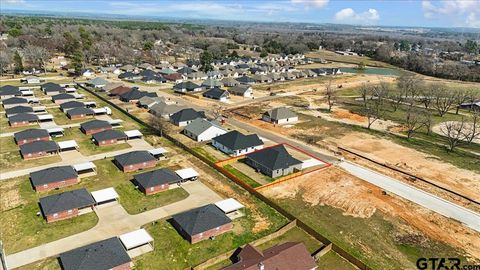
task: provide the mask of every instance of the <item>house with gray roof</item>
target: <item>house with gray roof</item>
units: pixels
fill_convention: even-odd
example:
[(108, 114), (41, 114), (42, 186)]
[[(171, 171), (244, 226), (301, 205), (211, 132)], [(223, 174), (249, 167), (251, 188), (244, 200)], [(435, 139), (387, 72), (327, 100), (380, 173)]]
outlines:
[(211, 121), (205, 119), (199, 118), (194, 120), (184, 128), (183, 132), (186, 136), (198, 142), (209, 141), (213, 138), (225, 134), (227, 131), (219, 125)]
[(124, 172), (130, 172), (148, 168), (156, 167), (157, 160), (152, 154), (147, 151), (133, 151), (124, 154), (118, 155), (114, 157), (114, 163)]
[(84, 107), (76, 107), (78, 108), (73, 108), (69, 110), (67, 110), (66, 114), (69, 119), (74, 120), (84, 119), (89, 117), (93, 117), (95, 114), (95, 113), (92, 109)]
[(240, 84), (235, 86), (234, 86), (229, 89), (229, 92), (234, 95), (246, 97), (250, 97), (249, 98), (253, 97), (253, 90), (251, 86), (247, 85)]
[(29, 106), (24, 106), (21, 105), (13, 107), (6, 109), (5, 108), (5, 113), (7, 117), (13, 116), (13, 115), (21, 113), (34, 113), (34, 112), (33, 108)]
[(5, 85), (0, 87), (0, 99), (6, 99), (11, 98), (17, 96), (22, 96), (22, 92), (19, 89), (19, 87), (10, 85)]
[(32, 113), (19, 113), (8, 117), (8, 121), (10, 126), (15, 127), (31, 125), (33, 125), (37, 124), (39, 119), (37, 115)]
[(13, 97), (6, 99), (2, 100), (2, 104), (5, 109), (17, 106), (28, 106), (30, 102), (29, 101), (28, 99), (19, 97)]
[(41, 141), (36, 141), (20, 145), (20, 152), (23, 159), (25, 160), (42, 157), (58, 154), (59, 150), (59, 147), (56, 142), (52, 141), (48, 141), (40, 140)]
[(111, 130), (113, 128), (111, 124), (109, 122), (102, 120), (92, 120), (87, 122), (80, 124), (80, 127), (81, 131), (87, 135), (89, 135), (93, 134), (107, 130)]
[(123, 131), (111, 130), (106, 130), (93, 134), (92, 137), (96, 145), (101, 146), (116, 144), (120, 142), (126, 142), (127, 138), (127, 136)]
[(81, 189), (73, 190), (58, 194), (52, 195), (46, 197), (40, 198), (39, 203), (43, 215), (48, 223), (60, 220), (71, 218), (79, 215), (81, 210), (88, 208), (93, 208), (95, 201), (91, 194), (84, 188)]
[(177, 112), (170, 116), (170, 122), (176, 125), (181, 127), (185, 126), (189, 124), (193, 121), (198, 118), (206, 118), (205, 113), (201, 111), (200, 112), (195, 110), (191, 108), (187, 108)]
[(222, 211), (216, 206), (212, 204), (211, 204), (183, 212), (172, 216), (171, 223), (182, 236), (188, 241), (193, 244), (206, 239), (212, 238), (232, 230), (233, 226), (231, 219)]
[(216, 87), (221, 87), (222, 85), (223, 84), (219, 81), (213, 78), (208, 78), (202, 82), (201, 86), (207, 89), (213, 88)]
[(30, 180), (33, 187), (37, 192), (44, 191), (52, 190), (76, 184), (80, 181), (78, 175), (77, 171), (74, 170), (72, 166), (57, 166), (30, 173)]
[(274, 178), (287, 175), (292, 173), (302, 168), (302, 161), (299, 160), (290, 155), (286, 149), (283, 145), (279, 145), (271, 147), (251, 153), (246, 155), (245, 163), (246, 163), (256, 170), (270, 177)]
[(196, 92), (201, 91), (204, 89), (201, 86), (194, 83), (190, 81), (186, 81), (177, 84), (173, 86), (173, 90), (176, 92), (182, 92), (180, 93), (189, 92)]
[(152, 115), (156, 115), (155, 116), (164, 118), (168, 120), (172, 115), (186, 108), (187, 107), (175, 104), (168, 104), (164, 102), (159, 102), (151, 107), (149, 111)]
[(55, 95), (59, 94), (64, 93), (67, 91), (57, 83), (47, 82), (49, 83), (46, 83), (41, 86), (41, 90), (47, 95)]
[(202, 96), (212, 99), (218, 100), (224, 102), (228, 100), (230, 96), (229, 92), (226, 90), (217, 87), (213, 87), (215, 88), (212, 88), (203, 93)]
[(65, 102), (61, 104), (60, 103), (60, 107), (61, 111), (66, 112), (71, 109), (76, 108), (82, 107), (86, 107), (84, 103), (83, 102), (75, 101), (67, 101), (69, 102)]
[(223, 86), (228, 87), (232, 87), (236, 86), (240, 84), (235, 78), (229, 77), (225, 77), (227, 78), (224, 78), (220, 81)]
[(28, 129), (14, 133), (14, 138), (17, 145), (20, 145), (36, 141), (45, 140), (43, 141), (48, 141), (50, 140), (50, 136), (47, 130), (43, 129)]
[(109, 83), (108, 81), (100, 77), (96, 77), (98, 78), (95, 78), (86, 82), (86, 85), (95, 88), (101, 88), (105, 86)]
[(264, 144), (262, 140), (255, 134), (245, 135), (236, 130), (234, 130), (219, 136), (212, 138), (212, 146), (225, 153), (232, 156), (238, 156), (250, 153), (257, 150), (262, 149)]
[(176, 184), (180, 184), (182, 182), (182, 178), (178, 176), (175, 172), (167, 168), (162, 168), (157, 170), (156, 170), (134, 175), (134, 182), (145, 195), (149, 195), (168, 190), (170, 185)]
[(244, 75), (244, 76), (237, 78), (236, 80), (242, 84), (255, 84), (256, 82), (256, 80), (250, 77)]
[(132, 89), (132, 90), (120, 95), (120, 100), (124, 102), (129, 102), (134, 103), (138, 102), (139, 99), (145, 96), (152, 97), (157, 97), (157, 94), (153, 92), (151, 92), (141, 91), (136, 88)]
[(156, 97), (144, 96), (140, 98), (137, 103), (139, 107), (148, 109), (152, 107), (154, 105), (160, 102), (165, 102), (165, 98), (163, 97)]
[(187, 74), (187, 78), (191, 80), (206, 80), (208, 77), (205, 73), (201, 72), (192, 72), (194, 73)]
[(57, 104), (60, 104), (71, 101), (75, 101), (76, 100), (76, 96), (72, 94), (64, 93), (60, 93), (62, 94), (53, 95), (51, 98), (52, 101)]
[(60, 254), (59, 258), (61, 266), (63, 270), (92, 270), (96, 269), (101, 270), (116, 269), (127, 270), (131, 269), (132, 262), (125, 248), (118, 237), (114, 237), (104, 240), (65, 252)]
[(289, 124), (294, 123), (298, 121), (298, 115), (289, 109), (285, 107), (279, 107), (273, 109), (266, 112), (262, 115), (262, 120), (276, 124)]

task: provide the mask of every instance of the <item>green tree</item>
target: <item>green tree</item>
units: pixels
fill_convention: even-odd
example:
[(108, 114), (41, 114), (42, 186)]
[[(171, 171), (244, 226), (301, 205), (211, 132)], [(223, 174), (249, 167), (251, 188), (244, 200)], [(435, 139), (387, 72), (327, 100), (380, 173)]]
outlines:
[(233, 50), (235, 51), (232, 51), (231, 55), (230, 53), (230, 57), (234, 58), (238, 58), (239, 56), (237, 52), (238, 51)]
[(81, 70), (83, 67), (83, 58), (84, 58), (83, 54), (81, 50), (77, 49), (73, 54), (71, 58), (71, 65), (73, 69), (74, 69), (76, 74), (79, 74)]
[(22, 57), (18, 51), (19, 50), (17, 50), (14, 55), (15, 70), (15, 73), (19, 73), (19, 72), (23, 71), (23, 61)]
[(89, 51), (93, 44), (93, 38), (90, 32), (87, 31), (84, 27), (80, 26), (79, 29), (80, 36), (82, 44), (84, 50)]
[(212, 54), (207, 50), (206, 50), (200, 55), (201, 69), (203, 72), (207, 72), (213, 70), (212, 62), (213, 58)]
[(263, 58), (268, 56), (268, 53), (266, 51), (262, 51), (260, 54), (260, 57)]
[(358, 65), (357, 69), (362, 70), (364, 70), (366, 66), (366, 65), (364, 61), (362, 61), (358, 63)]
[(478, 43), (477, 45), (476, 41), (471, 40), (467, 40), (467, 41), (464, 46), (466, 50), (470, 53), (477, 53), (479, 48), (478, 47)]
[(154, 47), (154, 45), (152, 41), (146, 41), (143, 46), (143, 50), (146, 51), (151, 51)]
[(18, 28), (12, 28), (10, 29), (9, 29), (7, 33), (9, 34), (9, 36), (13, 37), (17, 37), (21, 35), (22, 35), (22, 30)]
[(76, 38), (69, 32), (65, 32), (64, 35), (63, 35), (66, 40), (64, 47), (64, 50), (65, 54), (69, 55), (73, 55), (76, 51), (80, 49), (80, 43), (77, 38)]

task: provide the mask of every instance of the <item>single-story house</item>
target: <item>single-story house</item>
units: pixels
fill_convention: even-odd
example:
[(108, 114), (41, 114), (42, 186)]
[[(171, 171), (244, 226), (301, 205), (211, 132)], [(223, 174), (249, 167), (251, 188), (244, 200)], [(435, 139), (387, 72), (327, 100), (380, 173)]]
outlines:
[(173, 86), (173, 90), (176, 92), (195, 92), (202, 91), (203, 89), (202, 87), (190, 81), (185, 81), (187, 82), (182, 82), (177, 84)]
[(127, 252), (118, 237), (113, 237), (108, 239), (104, 240), (78, 248), (72, 250), (64, 253), (61, 253), (59, 257), (60, 263), (63, 270), (88, 270), (99, 269), (105, 270), (109, 269), (114, 270), (131, 270), (132, 262)]
[(67, 109), (66, 115), (67, 115), (69, 119), (74, 120), (84, 119), (89, 117), (93, 117), (95, 114), (95, 113), (92, 109), (83, 107), (78, 107), (68, 110)]
[(189, 124), (194, 120), (198, 118), (206, 118), (204, 112), (199, 112), (195, 110), (190, 108), (186, 108), (177, 112), (170, 116), (170, 122), (176, 125), (181, 127), (185, 126)]
[(41, 86), (41, 90), (47, 95), (55, 95), (63, 93), (66, 93), (65, 88), (56, 83), (55, 83), (50, 82), (46, 83)]
[(187, 78), (191, 80), (206, 80), (208, 77), (205, 73), (201, 72), (192, 72), (194, 73), (187, 74)]
[(94, 199), (88, 191), (84, 188), (80, 189), (74, 190), (58, 194), (52, 195), (46, 197), (40, 198), (39, 202), (43, 215), (48, 223), (60, 220), (68, 219), (79, 215), (80, 210), (93, 207), (95, 203)]
[(52, 97), (52, 101), (57, 104), (61, 104), (65, 102), (74, 101), (76, 100), (76, 96), (72, 94), (63, 93), (61, 94), (53, 95)]
[(144, 70), (150, 70), (154, 69), (154, 66), (148, 63), (142, 63), (142, 64), (138, 66), (140, 68)]
[(202, 94), (205, 97), (221, 101), (223, 102), (229, 99), (229, 92), (226, 90), (215, 87), (216, 88), (210, 88), (212, 89), (208, 90)]
[(95, 78), (86, 82), (86, 85), (95, 88), (101, 88), (105, 86), (109, 83), (108, 81), (102, 78), (98, 77), (96, 78)]
[(33, 142), (20, 145), (20, 152), (23, 159), (26, 160), (36, 158), (53, 155), (58, 154), (59, 150), (59, 147), (57, 143), (53, 141), (46, 141), (40, 140), (42, 141), (35, 141)]
[(123, 71), (128, 72), (132, 72), (137, 69), (136, 68), (136, 67), (130, 64), (126, 64), (128, 65), (121, 66), (120, 69)]
[(82, 69), (79, 74), (80, 75), (88, 78), (94, 75), (95, 74), (94, 70), (93, 70), (89, 68), (85, 69)]
[(60, 166), (56, 167), (53, 167), (30, 173), (30, 180), (33, 187), (37, 192), (51, 190), (60, 188), (76, 184), (80, 182), (77, 171), (71, 166)]
[(234, 130), (219, 136), (212, 138), (212, 145), (219, 150), (229, 155), (233, 156), (237, 156), (250, 153), (257, 150), (262, 149), (264, 144), (262, 140), (256, 134), (244, 135), (238, 131)]
[(228, 78), (225, 78), (220, 81), (223, 85), (223, 86), (227, 87), (231, 87), (236, 86), (240, 84), (237, 80), (231, 77), (226, 77)]
[(17, 106), (28, 106), (30, 102), (29, 101), (28, 99), (19, 97), (14, 97), (10, 98), (2, 100), (2, 104), (5, 109), (6, 109)]
[(193, 244), (206, 239), (209, 239), (232, 230), (233, 226), (232, 222), (219, 208), (212, 204), (209, 204), (204, 206), (180, 213), (172, 216), (171, 223), (182, 236), (188, 241)]
[(123, 80), (130, 81), (138, 80), (142, 78), (142, 76), (138, 74), (136, 74), (132, 72), (125, 72), (123, 73), (118, 75), (118, 78)]
[(184, 134), (197, 142), (208, 141), (215, 137), (219, 136), (228, 132), (223, 128), (215, 123), (202, 118), (199, 118), (194, 120), (184, 128), (183, 132)]
[(163, 76), (157, 75), (155, 76), (143, 76), (141, 79), (141, 81), (147, 84), (164, 83), (168, 82), (167, 81)]
[(136, 103), (141, 98), (145, 96), (152, 97), (158, 97), (156, 93), (152, 92), (141, 91), (135, 88), (134, 89), (125, 93), (121, 95), (120, 96), (120, 100), (124, 102)]
[(106, 92), (110, 92), (111, 90), (120, 86), (123, 86), (123, 83), (117, 82), (110, 82), (107, 84), (103, 87), (102, 86), (102, 90)]
[(75, 101), (67, 101), (69, 102), (65, 102), (61, 104), (60, 105), (60, 110), (64, 112), (66, 112), (71, 109), (78, 108), (86, 107), (86, 106), (83, 102)]
[(249, 98), (253, 97), (253, 91), (252, 87), (248, 85), (244, 85), (240, 84), (241, 85), (234, 86), (229, 89), (229, 92), (234, 95), (246, 97), (250, 97)]
[(27, 76), (29, 77), (21, 78), (20, 81), (27, 84), (38, 84), (45, 80), (43, 80), (38, 77), (34, 76)]
[(93, 120), (80, 124), (80, 127), (81, 131), (87, 135), (91, 135), (100, 132), (107, 130), (111, 130), (112, 126), (109, 122), (101, 120)]
[(47, 130), (43, 129), (28, 129), (14, 133), (14, 138), (17, 145), (22, 145), (28, 143), (30, 143), (36, 141), (48, 141), (50, 140), (50, 136)]
[(181, 183), (182, 179), (173, 171), (167, 168), (163, 168), (156, 170), (134, 175), (134, 183), (138, 186), (139, 190), (143, 192), (145, 195), (149, 195), (164, 191), (169, 189), (169, 186), (173, 184), (177, 184)]
[(191, 68), (192, 67), (185, 66), (177, 70), (177, 73), (181, 74), (186, 75), (196, 72), (197, 71)]
[(127, 138), (127, 136), (124, 132), (115, 130), (106, 130), (93, 134), (92, 137), (95, 143), (99, 146), (104, 146), (109, 145), (116, 144), (120, 142), (126, 142)]
[(180, 83), (182, 82), (184, 78), (181, 74), (177, 73), (171, 73), (173, 74), (169, 74), (162, 76), (169, 81), (176, 83)]
[(9, 125), (13, 127), (25, 126), (37, 124), (39, 119), (37, 115), (32, 113), (20, 113), (9, 117), (8, 118)]
[(137, 103), (139, 107), (148, 109), (152, 107), (154, 105), (160, 102), (165, 100), (165, 98), (156, 97), (144, 96), (140, 98)]
[(262, 74), (257, 74), (253, 76), (253, 79), (258, 83), (268, 83), (272, 82), (272, 78), (266, 75)]
[(266, 112), (262, 115), (262, 120), (273, 123), (278, 124), (285, 124), (294, 123), (298, 121), (298, 115), (293, 112), (287, 108), (285, 107), (279, 107), (273, 109)]
[(5, 113), (7, 117), (14, 116), (12, 115), (23, 113), (34, 113), (34, 109), (33, 108), (29, 106), (24, 106), (21, 105), (13, 107), (6, 109), (5, 108)]
[(243, 77), (240, 77), (236, 79), (239, 83), (244, 84), (255, 84), (256, 80), (250, 77), (246, 76), (241, 76)]
[(290, 174), (297, 170), (301, 170), (302, 166), (302, 161), (299, 160), (290, 155), (286, 149), (283, 145), (278, 145), (248, 154), (247, 153), (245, 162), (252, 167), (258, 171), (270, 177), (274, 178)]
[(305, 270), (314, 270), (318, 267), (314, 259), (310, 254), (305, 245), (301, 242), (287, 242), (265, 249), (263, 252), (248, 244), (239, 252), (235, 252), (236, 256), (236, 262), (233, 264), (222, 269), (224, 270), (257, 270), (280, 269)]
[(207, 89), (213, 88), (216, 87), (221, 87), (222, 85), (223, 84), (219, 81), (215, 79), (211, 78), (207, 78), (206, 81), (205, 79), (201, 85), (201, 86)]
[(109, 97), (110, 96), (117, 97), (122, 95), (130, 91), (132, 91), (132, 88), (124, 86), (119, 86), (115, 88), (114, 88), (108, 92)]
[(164, 102), (159, 102), (151, 107), (149, 111), (152, 115), (154, 115), (158, 117), (162, 117), (166, 119), (168, 119), (174, 114), (186, 108), (187, 107), (179, 105), (173, 104), (168, 104)]
[(11, 98), (17, 96), (22, 96), (22, 92), (20, 91), (19, 87), (10, 85), (5, 85), (0, 87), (0, 98), (1, 100)]
[(143, 169), (155, 167), (157, 163), (157, 159), (153, 155), (147, 151), (134, 151), (119, 155), (114, 157), (114, 163), (124, 172), (131, 172)]

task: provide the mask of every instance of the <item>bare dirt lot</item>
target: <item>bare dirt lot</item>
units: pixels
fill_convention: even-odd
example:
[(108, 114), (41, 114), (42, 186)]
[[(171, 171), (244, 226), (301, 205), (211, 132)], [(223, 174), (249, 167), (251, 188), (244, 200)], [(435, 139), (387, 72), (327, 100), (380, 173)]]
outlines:
[(433, 212), (395, 196), (382, 194), (382, 190), (351, 175), (335, 166), (326, 169), (311, 173), (262, 190), (263, 195), (277, 199), (295, 198), (300, 193), (303, 201), (311, 206), (320, 205), (328, 205), (343, 210), (343, 215), (369, 219), (377, 210), (391, 217), (399, 217), (410, 225), (397, 230), (414, 235), (419, 233), (433, 239), (447, 243), (460, 249), (464, 249), (474, 257), (480, 257), (480, 234)]
[(473, 198), (478, 198), (480, 193), (480, 175), (471, 171), (459, 168), (447, 163), (441, 161), (434, 157), (406, 147), (401, 146), (393, 142), (370, 135), (357, 132), (353, 132), (338, 138), (332, 138), (331, 141), (340, 146), (357, 151), (375, 160), (382, 161), (388, 164), (399, 167), (419, 176), (430, 180), (438, 184), (449, 188), (455, 191)]

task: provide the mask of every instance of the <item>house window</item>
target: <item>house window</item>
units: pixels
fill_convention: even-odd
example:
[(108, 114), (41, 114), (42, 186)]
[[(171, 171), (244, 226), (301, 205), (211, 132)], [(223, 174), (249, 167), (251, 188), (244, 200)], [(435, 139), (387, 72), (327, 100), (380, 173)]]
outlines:
[(73, 210), (68, 210), (67, 212), (68, 214), (72, 214)]
[[(154, 191), (154, 189), (156, 188), (152, 187), (151, 186), (150, 191)], [(163, 186), (163, 185), (162, 184), (162, 186)]]
[(203, 237), (204, 233), (203, 235), (203, 232), (198, 235), (201, 237)]
[(216, 227), (217, 232), (219, 229), (220, 231), (220, 227)]
[(143, 166), (146, 166), (147, 163), (145, 162), (143, 162)]
[(43, 187), (46, 188), (48, 187), (48, 184), (44, 184)]

